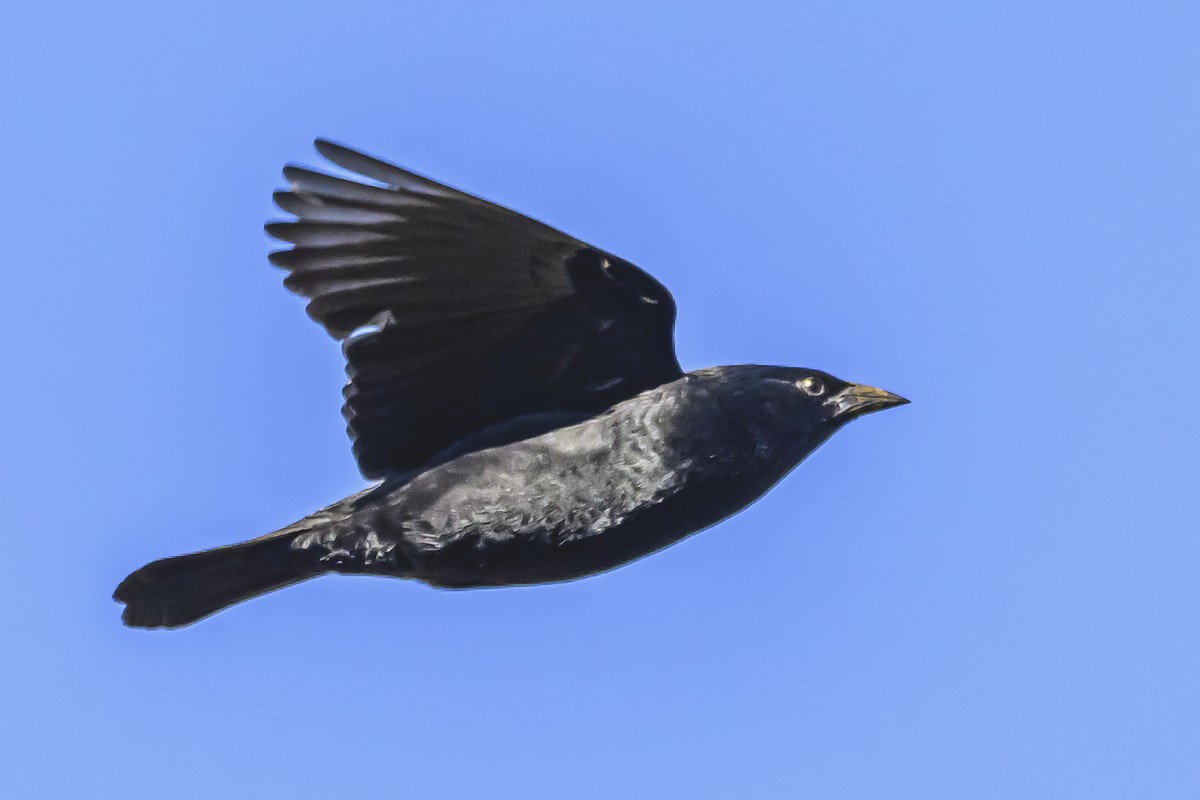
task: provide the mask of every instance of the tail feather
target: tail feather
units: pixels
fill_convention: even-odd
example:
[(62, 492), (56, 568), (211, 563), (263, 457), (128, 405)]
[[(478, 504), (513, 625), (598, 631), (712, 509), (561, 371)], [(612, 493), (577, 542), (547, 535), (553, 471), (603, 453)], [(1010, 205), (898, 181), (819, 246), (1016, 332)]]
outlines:
[(135, 571), (122, 581), (114, 593), (114, 599), (126, 605), (122, 618), (127, 626), (143, 628), (174, 628), (188, 625), (236, 603), (322, 574), (327, 569), (315, 563), (309, 554), (295, 551), (289, 547), (291, 536), (272, 536), (234, 545), (155, 561)]

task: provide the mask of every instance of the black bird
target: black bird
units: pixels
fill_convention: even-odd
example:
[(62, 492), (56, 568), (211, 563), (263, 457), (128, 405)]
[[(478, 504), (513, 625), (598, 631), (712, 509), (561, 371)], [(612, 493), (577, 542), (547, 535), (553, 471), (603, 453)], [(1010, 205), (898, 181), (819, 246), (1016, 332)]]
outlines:
[(290, 165), (283, 170), (291, 189), (274, 194), (277, 206), (297, 219), (267, 224), (267, 233), (294, 246), (271, 254), (270, 261), (288, 272), (284, 286), (308, 298), (307, 313), (343, 344), (349, 378), (343, 410), (362, 475), (381, 482), (280, 530), (243, 543), (152, 562), (129, 575), (114, 591), (127, 625), (146, 628), (182, 626), (259, 594), (327, 573), (374, 574), (416, 579), (438, 587), (464, 588), (564, 581), (608, 570), (659, 550), (740, 510), (757, 499), (844, 424), (863, 414), (908, 402), (899, 396), (809, 369), (752, 365), (714, 367), (684, 374), (673, 351), (674, 303), (667, 289), (633, 264), (525, 216), (334, 143), (318, 140), (315, 147), (330, 162), (362, 178), (359, 182)]

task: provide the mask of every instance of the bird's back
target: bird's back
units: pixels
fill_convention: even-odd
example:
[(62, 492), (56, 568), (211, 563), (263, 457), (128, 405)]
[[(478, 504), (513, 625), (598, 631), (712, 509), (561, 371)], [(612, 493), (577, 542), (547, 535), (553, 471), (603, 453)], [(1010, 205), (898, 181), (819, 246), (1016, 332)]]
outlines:
[[(563, 580), (613, 567), (652, 551), (717, 520), (709, 504), (694, 502), (702, 487), (730, 478), (731, 441), (745, 436), (734, 429), (710, 391), (694, 378), (686, 377), (619, 404), (605, 414), (525, 440), (467, 454), (423, 472), (403, 485), (374, 498), (370, 528), (396, 536), (400, 552), (417, 577), (440, 586), (465, 586)], [(687, 494), (689, 502), (674, 502)]]

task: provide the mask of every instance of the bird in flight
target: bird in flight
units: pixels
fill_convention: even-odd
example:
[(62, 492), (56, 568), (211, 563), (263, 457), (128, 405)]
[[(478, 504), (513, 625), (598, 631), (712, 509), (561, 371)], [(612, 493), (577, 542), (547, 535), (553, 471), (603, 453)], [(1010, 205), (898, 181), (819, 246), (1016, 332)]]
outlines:
[(266, 225), (268, 234), (292, 246), (272, 253), (271, 262), (287, 271), (284, 286), (308, 299), (307, 313), (342, 344), (349, 378), (343, 410), (359, 468), (374, 485), (275, 532), (245, 542), (152, 562), (130, 574), (115, 590), (126, 625), (144, 628), (180, 628), (246, 599), (331, 572), (412, 578), (445, 589), (561, 582), (606, 571), (666, 547), (741, 510), (756, 500), (847, 422), (862, 415), (909, 402), (897, 395), (811, 369), (755, 365), (719, 366), (683, 373), (674, 353), (675, 302), (665, 287), (635, 265), (521, 214), (329, 141), (317, 140), (317, 151), (356, 180), (289, 165), (283, 170), (290, 187), (273, 195), (278, 207), (296, 219)]

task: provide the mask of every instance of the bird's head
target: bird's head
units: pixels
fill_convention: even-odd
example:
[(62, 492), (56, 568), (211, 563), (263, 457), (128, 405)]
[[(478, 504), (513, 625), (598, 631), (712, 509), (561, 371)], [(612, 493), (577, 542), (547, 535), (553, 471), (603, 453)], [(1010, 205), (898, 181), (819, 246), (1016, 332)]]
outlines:
[(704, 370), (719, 385), (718, 394), (727, 411), (738, 417), (774, 455), (794, 465), (849, 421), (869, 413), (909, 403), (905, 398), (875, 387), (847, 382), (821, 371), (804, 368), (749, 365), (741, 365)]

